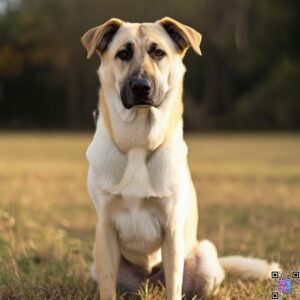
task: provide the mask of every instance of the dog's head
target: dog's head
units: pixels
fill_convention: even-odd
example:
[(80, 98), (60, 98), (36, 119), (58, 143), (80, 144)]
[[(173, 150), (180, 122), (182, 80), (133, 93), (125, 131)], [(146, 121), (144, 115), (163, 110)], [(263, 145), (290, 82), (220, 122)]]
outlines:
[(168, 91), (175, 86), (181, 81), (185, 70), (182, 62), (185, 52), (191, 46), (197, 54), (201, 54), (200, 50), (201, 34), (188, 26), (184, 25), (177, 21), (168, 17), (166, 17), (154, 23), (128, 23), (116, 18), (111, 19), (102, 25), (91, 29), (84, 34), (82, 38), (82, 42), (87, 51), (87, 57), (90, 58), (95, 51), (99, 54), (101, 61), (101, 65), (99, 70), (101, 85), (116, 93), (113, 98), (117, 98), (122, 101), (123, 106), (127, 109), (134, 107), (159, 107), (162, 103)]

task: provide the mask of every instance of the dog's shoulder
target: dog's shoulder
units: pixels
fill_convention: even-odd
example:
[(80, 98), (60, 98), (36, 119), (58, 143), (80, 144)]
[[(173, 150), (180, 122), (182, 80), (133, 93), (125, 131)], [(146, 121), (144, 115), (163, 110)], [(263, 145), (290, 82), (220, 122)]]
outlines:
[(126, 166), (126, 156), (117, 148), (106, 129), (101, 119), (99, 118), (96, 131), (92, 140), (87, 150), (86, 155), (90, 168), (92, 168), (96, 176), (101, 178), (104, 185), (110, 184), (112, 185), (121, 180), (123, 174)]
[(176, 189), (182, 186), (182, 183), (189, 179), (189, 172), (187, 163), (187, 159), (188, 149), (182, 135), (182, 127), (178, 126), (175, 130), (171, 138), (158, 149), (148, 161), (148, 168), (151, 180), (152, 183), (158, 193), (163, 195), (173, 193), (175, 188)]

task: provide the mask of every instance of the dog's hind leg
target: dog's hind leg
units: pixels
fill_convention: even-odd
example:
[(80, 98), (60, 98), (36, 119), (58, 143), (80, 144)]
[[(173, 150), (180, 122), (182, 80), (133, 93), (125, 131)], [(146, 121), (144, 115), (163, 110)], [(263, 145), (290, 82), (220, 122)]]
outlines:
[(118, 289), (120, 293), (127, 292), (137, 292), (145, 281), (147, 277), (147, 273), (141, 268), (133, 264), (128, 261), (123, 257), (121, 257), (121, 258), (118, 275)]
[[(185, 260), (184, 267), (183, 286), (182, 290), (187, 299), (192, 299), (194, 295), (202, 297), (217, 293), (220, 286), (224, 278), (224, 271), (219, 262), (215, 246), (207, 240), (203, 240), (196, 245), (191, 253)], [(118, 274), (118, 289), (120, 294), (127, 292), (134, 292), (138, 291), (146, 279), (150, 279), (151, 282), (160, 281), (164, 284), (164, 273), (162, 268), (158, 268), (158, 270), (152, 274), (146, 274), (144, 270), (130, 263), (123, 257), (121, 257)], [(95, 268), (92, 267), (92, 276), (94, 280), (97, 280), (97, 276)]]
[[(117, 285), (119, 293), (121, 294), (125, 292), (135, 292), (139, 290), (139, 289), (145, 281), (147, 277), (147, 275), (144, 270), (137, 266), (136, 266), (129, 262), (123, 257), (121, 257), (119, 265), (118, 276), (117, 281)], [(91, 275), (93, 280), (97, 282), (98, 281), (98, 277), (96, 269), (96, 265), (95, 262), (94, 262), (91, 268)]]
[(220, 264), (218, 260), (217, 252), (215, 247), (212, 243), (207, 240), (203, 240), (197, 244), (193, 250), (190, 254), (185, 260), (184, 270), (183, 285), (183, 292), (189, 300), (195, 295), (202, 297), (217, 293), (222, 282), (224, 278), (224, 271)]

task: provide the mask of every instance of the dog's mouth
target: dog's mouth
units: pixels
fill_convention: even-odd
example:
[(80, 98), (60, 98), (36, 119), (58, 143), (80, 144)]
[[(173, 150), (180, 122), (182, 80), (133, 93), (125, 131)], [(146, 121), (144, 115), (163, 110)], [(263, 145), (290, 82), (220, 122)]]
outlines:
[(140, 99), (136, 101), (135, 99), (125, 98), (127, 99), (122, 98), (122, 101), (123, 105), (126, 109), (130, 109), (134, 107), (140, 108), (144, 108), (153, 106), (153, 104), (152, 100), (148, 99)]
[(122, 97), (122, 102), (123, 104), (126, 109), (130, 109), (134, 107), (139, 108), (143, 108), (158, 107), (160, 103), (152, 99), (147, 98), (137, 99), (129, 99), (123, 100), (123, 98)]
[(142, 98), (138, 99), (134, 99), (133, 103), (135, 104), (132, 106), (142, 107), (155, 106), (154, 103), (153, 99), (145, 98)]

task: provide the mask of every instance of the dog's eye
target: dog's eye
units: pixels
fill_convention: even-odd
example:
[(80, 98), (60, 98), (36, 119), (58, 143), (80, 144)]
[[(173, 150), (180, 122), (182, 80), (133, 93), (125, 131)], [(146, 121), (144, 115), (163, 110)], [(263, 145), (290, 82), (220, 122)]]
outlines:
[(162, 50), (160, 49), (156, 49), (153, 54), (155, 54), (153, 55), (157, 58), (163, 58), (161, 57), (165, 56), (166, 53)]
[(117, 57), (122, 60), (126, 61), (130, 60), (132, 56), (132, 52), (127, 50), (122, 50), (117, 53)]
[(158, 48), (158, 45), (156, 43), (152, 43), (150, 47), (148, 52), (149, 54), (153, 59), (158, 61), (163, 58), (166, 54), (162, 49)]

